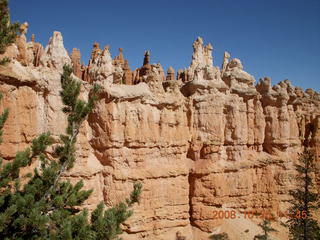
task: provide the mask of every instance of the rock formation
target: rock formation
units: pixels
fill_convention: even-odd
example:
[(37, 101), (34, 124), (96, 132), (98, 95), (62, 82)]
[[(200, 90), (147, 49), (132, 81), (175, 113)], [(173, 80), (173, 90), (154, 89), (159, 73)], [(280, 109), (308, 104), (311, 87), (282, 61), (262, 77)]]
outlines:
[(167, 75), (166, 79), (167, 81), (174, 80), (175, 80), (175, 78), (174, 69), (170, 66), (167, 71)]
[(27, 46), (26, 35), (28, 27), (28, 23), (24, 22), (26, 23), (20, 25), (20, 30), (19, 28), (20, 33), (20, 37), (19, 35), (16, 40), (16, 44), (18, 48), (19, 53), (18, 58), (22, 65), (26, 66), (28, 62), (27, 55)]
[(165, 77), (164, 71), (159, 61), (156, 66), (156, 67), (158, 70), (160, 77), (160, 81), (163, 81), (161, 82), (165, 81), (166, 78)]
[(224, 57), (221, 71), (223, 75), (223, 73), (226, 71), (227, 66), (229, 62), (230, 57), (231, 57), (229, 53), (228, 52), (224, 52)]
[(82, 79), (87, 82), (92, 82), (92, 80), (89, 73), (92, 66), (95, 62), (97, 57), (101, 54), (100, 44), (96, 42), (94, 42), (93, 46), (93, 50), (92, 50), (90, 59), (88, 65), (89, 66), (86, 66), (82, 65), (81, 68), (83, 73), (83, 77)]
[(132, 85), (133, 83), (133, 73), (130, 68), (129, 65), (128, 60), (124, 60), (123, 71), (124, 71), (123, 78), (123, 83), (128, 85)]
[(54, 32), (52, 37), (50, 38), (49, 43), (46, 47), (43, 54), (40, 59), (40, 64), (45, 67), (52, 68), (54, 68), (61, 71), (64, 65), (67, 64), (71, 65), (71, 60), (63, 44), (63, 40), (62, 36), (60, 32)]
[(40, 61), (41, 57), (44, 53), (44, 51), (43, 46), (39, 43), (33, 42), (33, 46), (34, 58), (33, 64), (36, 68), (37, 67), (40, 65)]
[(123, 53), (123, 49), (121, 48), (119, 48), (119, 55), (114, 58), (113, 63), (117, 70), (116, 72), (119, 72), (118, 76), (119, 77), (115, 76), (114, 82), (119, 84), (119, 83), (128, 85), (132, 85), (133, 83), (133, 73), (130, 68), (128, 60), (124, 58)]
[(91, 58), (88, 65), (89, 69), (89, 75), (91, 80), (96, 81), (103, 81), (101, 80), (113, 81), (113, 75), (115, 72), (115, 68), (112, 62), (112, 59), (109, 50), (109, 46), (105, 46), (103, 50), (99, 50), (99, 46), (95, 45), (93, 50), (92, 53)]
[(134, 76), (134, 84), (137, 84), (141, 82), (146, 82), (147, 78), (147, 77), (151, 72), (150, 55), (150, 51), (145, 51), (143, 63), (143, 66), (135, 71)]
[(119, 48), (119, 55), (115, 57), (114, 62), (115, 65), (119, 64), (123, 65), (125, 60), (123, 54), (123, 49), (121, 48)]
[[(94, 192), (84, 207), (91, 209), (102, 200), (108, 205), (115, 204), (129, 193), (135, 180), (144, 184), (140, 204), (134, 208), (134, 214), (123, 227), (125, 232), (123, 238), (128, 240), (147, 239), (161, 240), (168, 239), (204, 240), (223, 220), (214, 218), (213, 210), (234, 210), (239, 214), (249, 211), (261, 211), (267, 209), (278, 219), (278, 213), (286, 210), (289, 205), (289, 189), (293, 186), (292, 175), (297, 155), (307, 145), (313, 147), (319, 156), (320, 142), (320, 94), (310, 89), (306, 91), (294, 86), (287, 80), (272, 86), (270, 78), (263, 78), (254, 86), (255, 78), (245, 71), (241, 61), (236, 58), (229, 60), (230, 54), (225, 53), (222, 70), (212, 64), (212, 45), (203, 46), (203, 41), (200, 37), (194, 42), (191, 66), (184, 70), (179, 70), (176, 81), (171, 68), (166, 80), (161, 64), (150, 64), (150, 51), (146, 52), (142, 67), (134, 71), (131, 79), (128, 64), (121, 52), (113, 61), (108, 46), (101, 50), (95, 42), (88, 66), (82, 66), (84, 84), (81, 93), (87, 92), (92, 82), (98, 82), (102, 87), (98, 104), (82, 127), (77, 144), (77, 161), (74, 168), (63, 177), (74, 181), (83, 178), (86, 188), (93, 188)], [(59, 96), (61, 67), (66, 63), (76, 65), (75, 76), (79, 71), (79, 54), (74, 49), (71, 59), (64, 48), (61, 33), (55, 32), (40, 59), (40, 65), (29, 66), (22, 57), (13, 58), (8, 66), (0, 66), (0, 90), (5, 95), (0, 110), (8, 107), (10, 111), (9, 118), (4, 128), (4, 141), (0, 146), (1, 157), (10, 162), (16, 152), (25, 148), (39, 133), (50, 131), (58, 142), (58, 135), (63, 133), (66, 125), (66, 119), (61, 110), (62, 104)], [(19, 57), (24, 49), (13, 44), (19, 51)], [(127, 84), (120, 84), (121, 78)], [(319, 172), (315, 178), (320, 179)]]
[(70, 56), (72, 64), (73, 70), (74, 75), (81, 79), (83, 78), (83, 71), (81, 61), (81, 54), (79, 49), (73, 48), (72, 51), (71, 56)]

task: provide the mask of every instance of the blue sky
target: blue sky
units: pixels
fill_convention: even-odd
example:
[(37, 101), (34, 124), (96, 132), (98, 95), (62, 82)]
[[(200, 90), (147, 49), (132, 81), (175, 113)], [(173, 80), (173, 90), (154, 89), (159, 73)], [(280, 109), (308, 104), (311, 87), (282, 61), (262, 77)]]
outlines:
[(34, 32), (37, 41), (46, 45), (54, 30), (62, 32), (66, 49), (70, 52), (74, 46), (81, 50), (83, 62), (87, 63), (91, 52), (93, 41), (99, 42), (101, 47), (108, 44), (113, 58), (121, 46), (132, 70), (142, 65), (144, 50), (151, 50), (151, 63), (160, 62), (165, 70), (171, 65), (175, 70), (190, 66), (192, 51), (192, 43), (199, 36), (203, 37), (205, 43), (211, 43), (213, 47), (214, 65), (221, 66), (224, 51), (228, 51), (234, 57), (241, 59), (245, 70), (255, 76), (257, 82), (263, 76), (271, 76), (273, 84), (288, 78), (296, 86), (320, 90), (320, 0), (200, 0), (196, 1), (182, 0), (166, 0), (152, 1), (142, 0), (128, 1), (104, 0), (79, 1), (66, 0), (44, 1), (36, 0), (20, 1), (10, 0), (11, 17), (13, 21), (25, 22), (29, 23), (28, 39)]

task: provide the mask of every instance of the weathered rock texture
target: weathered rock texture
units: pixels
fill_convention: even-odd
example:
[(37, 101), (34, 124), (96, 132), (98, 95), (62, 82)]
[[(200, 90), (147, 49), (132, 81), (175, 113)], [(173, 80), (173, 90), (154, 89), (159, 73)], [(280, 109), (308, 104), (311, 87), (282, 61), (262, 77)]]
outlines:
[[(4, 100), (1, 104), (0, 110), (9, 107), (10, 115), (4, 129), (4, 141), (0, 146), (1, 157), (9, 161), (17, 151), (29, 145), (33, 138), (42, 132), (51, 131), (56, 138), (65, 131), (66, 119), (61, 111), (62, 105), (59, 95), (60, 83), (60, 73), (64, 63), (73, 64), (76, 76), (84, 80), (83, 93), (87, 93), (91, 82), (97, 82), (103, 87), (98, 104), (83, 126), (78, 141), (78, 159), (75, 167), (65, 177), (74, 181), (84, 178), (86, 187), (95, 189), (85, 206), (91, 209), (102, 200), (108, 205), (115, 204), (129, 193), (135, 180), (143, 183), (143, 191), (140, 204), (134, 207), (134, 214), (124, 226), (126, 239), (205, 239), (222, 221), (213, 218), (213, 210), (233, 209), (239, 212), (268, 209), (277, 217), (276, 212), (287, 210), (289, 197), (287, 192), (293, 185), (293, 166), (304, 145), (313, 146), (320, 153), (320, 95), (311, 89), (304, 92), (286, 80), (272, 87), (270, 78), (261, 79), (255, 87), (255, 79), (245, 71), (240, 60), (236, 58), (230, 60), (230, 54), (225, 53), (222, 69), (213, 66), (212, 45), (204, 46), (201, 37), (194, 42), (192, 62), (189, 68), (178, 71), (177, 81), (171, 67), (166, 78), (160, 64), (150, 65), (150, 52), (146, 51), (143, 67), (131, 72), (121, 50), (115, 59), (111, 58), (108, 46), (101, 50), (96, 42), (88, 66), (80, 66), (80, 51), (73, 50), (71, 60), (64, 48), (61, 34), (56, 31), (43, 52), (39, 46), (33, 48), (34, 59), (22, 57), (26, 47), (12, 45), (9, 49), (19, 49), (18, 53), (12, 56), (12, 62), (6, 67), (0, 67), (0, 91), (4, 93)], [(23, 32), (19, 44), (24, 44)]]

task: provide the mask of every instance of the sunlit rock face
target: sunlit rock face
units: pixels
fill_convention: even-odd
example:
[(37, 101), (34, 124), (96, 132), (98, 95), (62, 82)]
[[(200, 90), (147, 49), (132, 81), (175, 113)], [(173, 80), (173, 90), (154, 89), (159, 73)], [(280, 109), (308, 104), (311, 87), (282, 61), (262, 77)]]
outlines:
[(212, 215), (214, 210), (232, 209), (238, 212), (268, 210), (275, 214), (287, 210), (289, 197), (288, 192), (294, 183), (292, 179), (294, 166), (299, 152), (306, 146), (311, 146), (320, 154), (320, 94), (310, 89), (305, 92), (300, 88), (295, 87), (287, 80), (272, 86), (269, 78), (260, 79), (256, 86), (254, 77), (246, 72), (240, 60), (226, 52), (221, 69), (213, 65), (211, 44), (204, 46), (202, 38), (197, 38), (193, 45), (192, 64), (184, 70), (178, 70), (176, 78), (174, 69), (169, 68), (166, 77), (160, 64), (150, 64), (151, 53), (146, 51), (142, 68), (131, 71), (120, 50), (119, 56), (112, 59), (108, 46), (101, 50), (96, 42), (87, 67), (80, 62), (80, 52), (74, 49), (70, 58), (63, 45), (62, 35), (55, 31), (44, 51), (40, 43), (27, 42), (22, 32), (18, 43), (10, 46), (4, 56), (9, 56), (12, 60), (8, 66), (0, 66), (0, 90), (4, 95), (0, 109), (9, 108), (10, 113), (4, 129), (3, 142), (0, 146), (1, 157), (10, 162), (17, 151), (26, 148), (35, 136), (43, 132), (50, 131), (57, 141), (60, 134), (64, 132), (66, 125), (66, 117), (61, 111), (62, 105), (59, 94), (60, 88), (60, 74), (64, 64), (73, 64), (75, 76), (84, 81), (81, 96), (85, 98), (93, 82), (101, 84), (102, 88), (97, 105), (81, 128), (77, 144), (77, 161), (74, 168), (64, 176), (74, 182), (83, 178), (86, 188), (93, 188), (94, 192), (84, 207), (93, 209), (101, 200), (110, 206), (124, 199), (131, 190), (134, 182), (139, 181), (144, 185), (140, 203), (134, 207), (134, 214), (124, 226), (124, 239), (176, 239), (177, 235), (192, 239), (207, 239), (208, 234), (223, 222)]
[(71, 60), (64, 46), (63, 42), (63, 38), (60, 32), (54, 32), (52, 37), (50, 39), (48, 44), (44, 50), (44, 54), (40, 57), (40, 62), (42, 66), (55, 69), (60, 70), (62, 69), (64, 64), (71, 64)]

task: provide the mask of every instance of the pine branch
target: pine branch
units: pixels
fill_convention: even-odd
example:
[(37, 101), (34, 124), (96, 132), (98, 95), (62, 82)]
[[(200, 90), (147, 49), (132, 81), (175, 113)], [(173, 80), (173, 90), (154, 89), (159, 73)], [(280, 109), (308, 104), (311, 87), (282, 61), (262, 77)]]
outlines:
[[(8, 109), (5, 109), (3, 113), (0, 116), (0, 143), (2, 142), (2, 138), (3, 132), (2, 130), (6, 121), (8, 117), (9, 113)], [(0, 93), (0, 101), (2, 101), (3, 97), (2, 93)]]
[[(60, 147), (58, 154), (66, 150), (67, 150), (67, 154), (62, 154), (60, 157), (60, 161), (62, 164), (51, 187), (47, 191), (44, 195), (42, 199), (45, 200), (49, 200), (52, 194), (52, 191), (57, 188), (60, 179), (63, 173), (71, 167), (75, 158), (73, 149), (79, 132), (80, 127), (83, 122), (86, 118), (89, 113), (93, 108), (97, 97), (96, 95), (100, 89), (98, 85), (94, 85), (92, 90), (93, 94), (89, 99), (88, 103), (84, 103), (84, 102), (78, 99), (80, 92), (80, 83), (71, 77), (73, 71), (71, 67), (65, 64), (63, 73), (61, 76), (61, 80), (62, 90), (60, 93), (62, 100), (65, 105), (63, 110), (68, 116), (68, 124), (66, 132), (72, 136), (67, 136), (67, 140), (63, 137), (60, 138), (64, 141), (64, 146)], [(71, 145), (71, 149), (67, 146)]]
[(2, 58), (0, 61), (0, 65), (5, 65), (10, 62), (10, 58), (6, 57)]
[[(53, 189), (56, 189), (58, 183), (62, 175), (68, 168), (69, 161), (65, 161), (62, 165), (57, 174), (52, 186), (50, 187), (44, 195), (42, 199), (43, 200), (49, 200), (52, 194), (53, 193), (51, 193)], [(70, 142), (71, 142), (77, 137), (78, 133), (78, 131), (76, 131), (71, 137)], [(68, 155), (69, 159), (71, 156), (71, 152), (69, 156)]]

